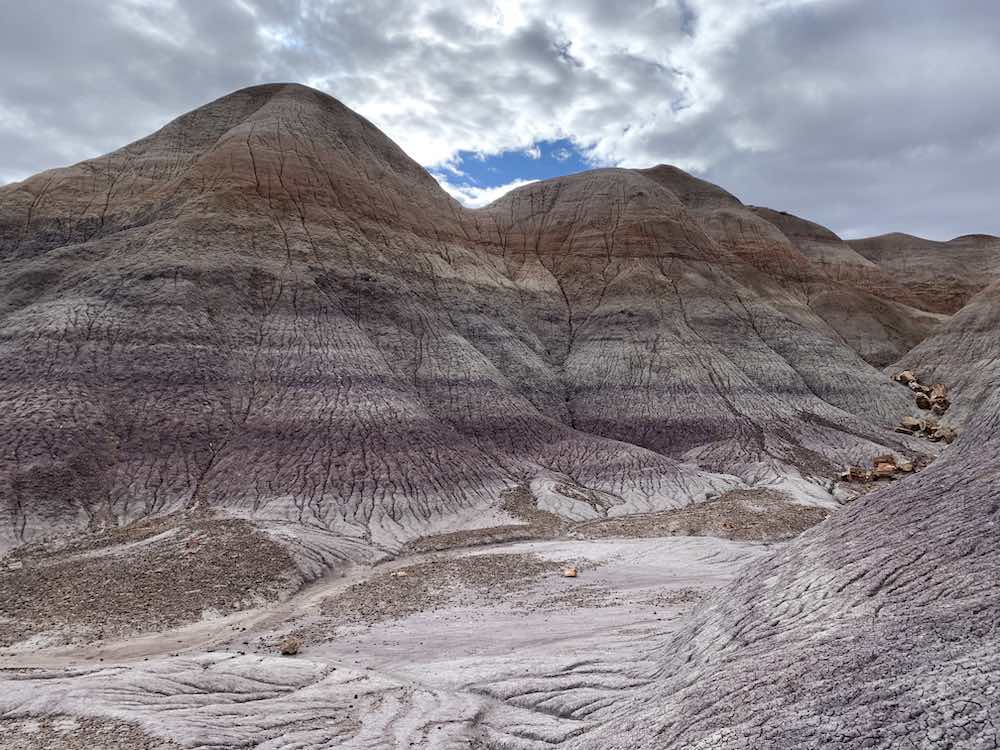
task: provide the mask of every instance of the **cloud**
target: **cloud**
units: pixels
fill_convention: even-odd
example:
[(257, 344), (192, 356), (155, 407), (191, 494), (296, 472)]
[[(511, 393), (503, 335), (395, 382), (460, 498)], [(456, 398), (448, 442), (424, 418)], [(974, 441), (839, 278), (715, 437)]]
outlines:
[(518, 179), (502, 185), (491, 187), (482, 187), (465, 184), (454, 184), (442, 175), (436, 173), (436, 177), (444, 190), (461, 203), (470, 208), (478, 208), (488, 205), (510, 191), (537, 181)]
[(456, 167), (456, 154), (531, 153), (539, 142), (571, 138), (595, 165), (645, 166), (667, 161), (719, 183), (748, 202), (787, 209), (852, 234), (900, 229), (941, 238), (975, 230), (999, 233), (1000, 153), (1000, 9), (990, 0), (943, 4), (932, 0), (621, 0), (500, 0), (478, 4), (451, 0), (212, 0), (77, 0), (72, 3), (6, 3), (0, 11), (0, 181), (108, 151), (151, 131), (179, 113), (247, 84), (292, 79), (324, 89), (370, 119), (416, 159), (440, 174)]

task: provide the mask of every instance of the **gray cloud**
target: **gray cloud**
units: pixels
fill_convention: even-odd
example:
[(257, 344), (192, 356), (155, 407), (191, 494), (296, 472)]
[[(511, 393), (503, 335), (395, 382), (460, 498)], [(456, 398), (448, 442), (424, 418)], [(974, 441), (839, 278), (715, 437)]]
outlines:
[(37, 0), (32, 3), (5, 3), (0, 13), (0, 182), (103, 153), (146, 134), (180, 113), (239, 87), (269, 80), (295, 80), (323, 88), (372, 120), (423, 164), (441, 165), (463, 149), (487, 154), (569, 136), (599, 163), (641, 167), (666, 160), (697, 172), (753, 203), (791, 210), (852, 236), (900, 229), (937, 238), (982, 231), (1000, 234), (1000, 182), (1000, 11), (992, 0), (959, 0), (948, 4), (927, 0), (627, 0), (499, 0), (495, 2), (372, 0)]

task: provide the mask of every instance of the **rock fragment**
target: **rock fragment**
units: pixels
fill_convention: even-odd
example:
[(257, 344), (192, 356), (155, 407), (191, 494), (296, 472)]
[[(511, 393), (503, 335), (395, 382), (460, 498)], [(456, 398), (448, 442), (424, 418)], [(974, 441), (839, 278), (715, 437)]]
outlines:
[(871, 471), (859, 467), (853, 466), (848, 469), (847, 474), (850, 481), (861, 482), (866, 482), (871, 480)]
[(897, 478), (900, 473), (912, 473), (915, 469), (913, 462), (905, 459), (897, 459), (893, 454), (882, 454), (874, 457), (872, 463), (874, 468), (870, 470), (855, 466), (850, 467), (840, 474), (840, 479), (844, 481), (868, 483), (881, 479), (890, 479)]
[(910, 416), (904, 416), (896, 430), (896, 432), (911, 435), (918, 431), (923, 430), (925, 425), (924, 421)]
[(279, 649), (281, 654), (287, 656), (292, 656), (298, 654), (301, 648), (301, 642), (298, 638), (292, 637), (288, 637), (281, 642)]
[(929, 439), (934, 442), (942, 441), (950, 444), (952, 442), (956, 439), (957, 433), (953, 428), (942, 426), (933, 431), (929, 436)]
[(876, 478), (890, 478), (896, 473), (896, 465), (883, 463), (876, 466), (873, 473)]
[[(914, 394), (916, 404), (920, 409), (929, 410), (939, 416), (944, 414), (950, 406), (950, 402), (947, 396), (947, 386), (941, 382), (930, 386), (922, 384), (911, 371), (903, 371), (894, 376), (894, 380), (906, 384)], [(910, 421), (913, 418), (905, 418), (896, 429), (896, 432), (904, 434), (912, 434), (918, 430), (917, 425)]]

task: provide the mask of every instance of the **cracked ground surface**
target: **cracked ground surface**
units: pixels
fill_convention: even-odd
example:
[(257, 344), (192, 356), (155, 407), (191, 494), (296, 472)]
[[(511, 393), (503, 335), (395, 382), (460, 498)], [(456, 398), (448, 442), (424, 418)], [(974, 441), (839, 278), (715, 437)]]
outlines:
[[(201, 748), (259, 747), (462, 747), (470, 745), (539, 748), (594, 728), (608, 708), (653, 677), (655, 665), (649, 656), (665, 634), (674, 631), (711, 590), (730, 579), (738, 566), (759, 558), (766, 550), (759, 545), (709, 538), (534, 541), (406, 558), (315, 582), (285, 603), (154, 636), (67, 647), (26, 645), (0, 654), (0, 711), (7, 736), (20, 737), (13, 727), (80, 714), (127, 722), (154, 740)], [(302, 640), (302, 651), (295, 657), (278, 656), (278, 643), (291, 632)], [(122, 734), (119, 745), (106, 740), (108, 749), (132, 747), (133, 734)], [(562, 568), (571, 559), (579, 571), (576, 578), (563, 577)], [(383, 599), (398, 605), (388, 609), (378, 606)], [(365, 592), (374, 606), (363, 606)]]

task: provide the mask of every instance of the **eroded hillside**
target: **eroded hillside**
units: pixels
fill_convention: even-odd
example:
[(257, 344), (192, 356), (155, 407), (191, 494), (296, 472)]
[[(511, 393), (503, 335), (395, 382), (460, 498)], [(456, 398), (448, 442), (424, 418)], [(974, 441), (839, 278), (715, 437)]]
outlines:
[[(805, 218), (755, 206), (673, 167), (597, 170), (526, 185), (480, 210), (466, 210), (376, 128), (329, 96), (296, 84), (241, 89), (112, 154), (0, 188), (0, 582), (4, 592), (1, 720), (27, 743), (31, 717), (57, 713), (115, 722), (188, 747), (328, 747), (890, 747), (923, 742), (932, 727), (956, 747), (987, 747), (992, 714), (995, 516), (996, 238), (970, 237), (939, 244), (895, 236), (848, 242)], [(903, 366), (950, 388), (952, 407), (940, 418), (954, 445), (896, 427), (925, 414), (892, 375)], [(920, 468), (864, 489), (839, 480), (844, 469), (879, 455)], [(976, 273), (941, 272), (945, 251), (974, 265)], [(39, 722), (38, 737), (56, 736), (61, 718)]]

